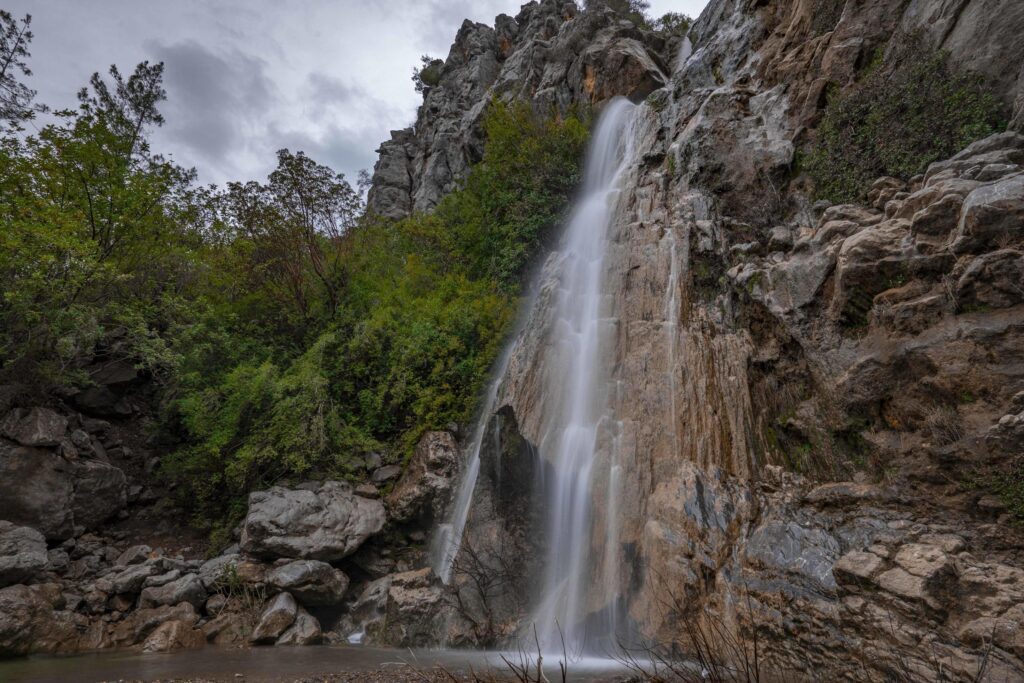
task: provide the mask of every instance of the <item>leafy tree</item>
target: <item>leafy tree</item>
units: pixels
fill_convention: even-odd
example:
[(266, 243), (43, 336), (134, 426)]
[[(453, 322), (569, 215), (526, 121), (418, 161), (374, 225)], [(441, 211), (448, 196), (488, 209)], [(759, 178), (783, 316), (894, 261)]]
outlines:
[(28, 49), (34, 34), (30, 31), (31, 15), (26, 15), (19, 24), (8, 11), (0, 10), (0, 118), (14, 123), (31, 117), (33, 112), (31, 104), (36, 92), (19, 81), (19, 77), (27, 77), (33, 75), (27, 63), (30, 56)]
[(670, 35), (676, 35), (681, 36), (686, 34), (693, 22), (693, 19), (686, 15), (675, 12), (669, 12), (652, 22), (652, 28), (657, 31)]
[(439, 84), (444, 65), (444, 60), (433, 58), (428, 55), (421, 55), (421, 67), (414, 67), (412, 79), (417, 93), (423, 93), (429, 88)]

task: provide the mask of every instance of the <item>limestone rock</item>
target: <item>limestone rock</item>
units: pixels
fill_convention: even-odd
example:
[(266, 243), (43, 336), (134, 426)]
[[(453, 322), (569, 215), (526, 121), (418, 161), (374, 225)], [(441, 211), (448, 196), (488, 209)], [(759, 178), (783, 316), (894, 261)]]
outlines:
[(382, 530), (385, 519), (383, 503), (354, 495), (351, 486), (342, 482), (326, 482), (316, 490), (291, 490), (280, 487), (250, 494), (248, 513), (243, 524), (240, 548), (257, 556), (315, 559), (329, 562), (343, 558), (352, 553), (368, 538)]
[(321, 627), (317, 619), (300, 606), (296, 611), (294, 622), (281, 635), (276, 641), (276, 645), (293, 645), (302, 646), (318, 644), (322, 637)]
[(20, 527), (6, 521), (0, 520), (0, 588), (17, 583), (28, 583), (46, 569), (49, 563), (45, 539), (38, 531), (27, 527)]
[(207, 598), (207, 590), (196, 574), (187, 574), (179, 579), (161, 586), (145, 588), (141, 593), (139, 602), (141, 607), (171, 606), (184, 602), (188, 603), (197, 608), (201, 607)]
[(385, 505), (391, 518), (399, 522), (409, 522), (418, 519), (425, 524), (442, 519), (451, 497), (456, 475), (459, 470), (459, 451), (454, 438), (449, 432), (427, 432), (420, 440), (402, 476), (385, 500)]
[(329, 605), (341, 603), (349, 583), (348, 578), (341, 570), (335, 568), (324, 562), (313, 560), (297, 560), (275, 568), (267, 574), (266, 581), (276, 589), (290, 593), (297, 601), (304, 605)]
[(206, 642), (203, 632), (185, 621), (171, 620), (163, 623), (150, 634), (142, 645), (142, 651), (147, 653), (166, 652), (202, 648)]
[(282, 592), (268, 602), (260, 616), (257, 624), (249, 640), (255, 644), (265, 644), (275, 642), (297, 619), (298, 607), (293, 597), (286, 592)]

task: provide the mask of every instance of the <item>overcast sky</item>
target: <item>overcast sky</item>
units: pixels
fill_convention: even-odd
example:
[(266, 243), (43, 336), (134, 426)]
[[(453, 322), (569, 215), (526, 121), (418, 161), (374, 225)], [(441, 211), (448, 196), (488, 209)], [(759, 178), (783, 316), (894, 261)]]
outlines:
[[(522, 0), (0, 0), (0, 7), (18, 16), (31, 13), (33, 33), (30, 86), (38, 91), (37, 100), (56, 108), (74, 106), (76, 92), (95, 70), (103, 72), (114, 63), (127, 75), (140, 60), (165, 61), (165, 84), (169, 100), (161, 107), (167, 123), (154, 134), (154, 147), (184, 165), (198, 168), (201, 182), (263, 179), (275, 163), (274, 151), (283, 147), (305, 151), (313, 158), (343, 172), (354, 183), (358, 169), (372, 169), (378, 144), (389, 137), (389, 130), (411, 125), (422, 97), (414, 91), (410, 73), (422, 53), (444, 58), (464, 17), (490, 24), (498, 13), (517, 14)], [(696, 17), (708, 0), (651, 0), (651, 15), (677, 11)]]

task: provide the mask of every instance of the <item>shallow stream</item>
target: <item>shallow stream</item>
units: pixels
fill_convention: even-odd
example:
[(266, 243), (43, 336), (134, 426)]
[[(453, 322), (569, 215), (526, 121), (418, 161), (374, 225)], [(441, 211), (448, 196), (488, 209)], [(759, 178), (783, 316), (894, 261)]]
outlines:
[[(92, 683), (103, 681), (194, 679), (233, 681), (289, 681), (337, 674), (394, 670), (396, 674), (408, 664), (423, 671), (439, 665), (451, 671), (507, 671), (499, 652), (459, 650), (404, 650), (355, 646), (315, 646), (302, 648), (223, 649), (214, 647), (167, 654), (146, 654), (128, 651), (66, 656), (36, 656), (23, 659), (0, 661), (0, 680), (4, 683)], [(626, 670), (615, 660), (589, 658), (569, 662), (569, 680), (579, 683), (594, 683), (619, 680)], [(545, 658), (545, 669), (550, 680), (559, 682), (558, 660)]]

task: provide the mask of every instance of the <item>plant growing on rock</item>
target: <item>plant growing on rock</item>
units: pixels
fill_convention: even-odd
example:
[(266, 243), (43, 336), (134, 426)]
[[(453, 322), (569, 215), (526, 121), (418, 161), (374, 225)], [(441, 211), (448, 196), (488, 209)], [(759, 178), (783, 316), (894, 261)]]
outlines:
[(806, 169), (815, 184), (817, 195), (836, 203), (853, 202), (863, 198), (874, 179), (881, 176), (893, 176), (906, 179), (924, 171), (929, 163), (951, 156), (968, 144), (1005, 127), (1005, 116), (1001, 105), (980, 76), (962, 70), (951, 62), (948, 54), (934, 49), (922, 35), (910, 34), (895, 38), (883, 59), (848, 90), (831, 95), (814, 144), (806, 160)]

